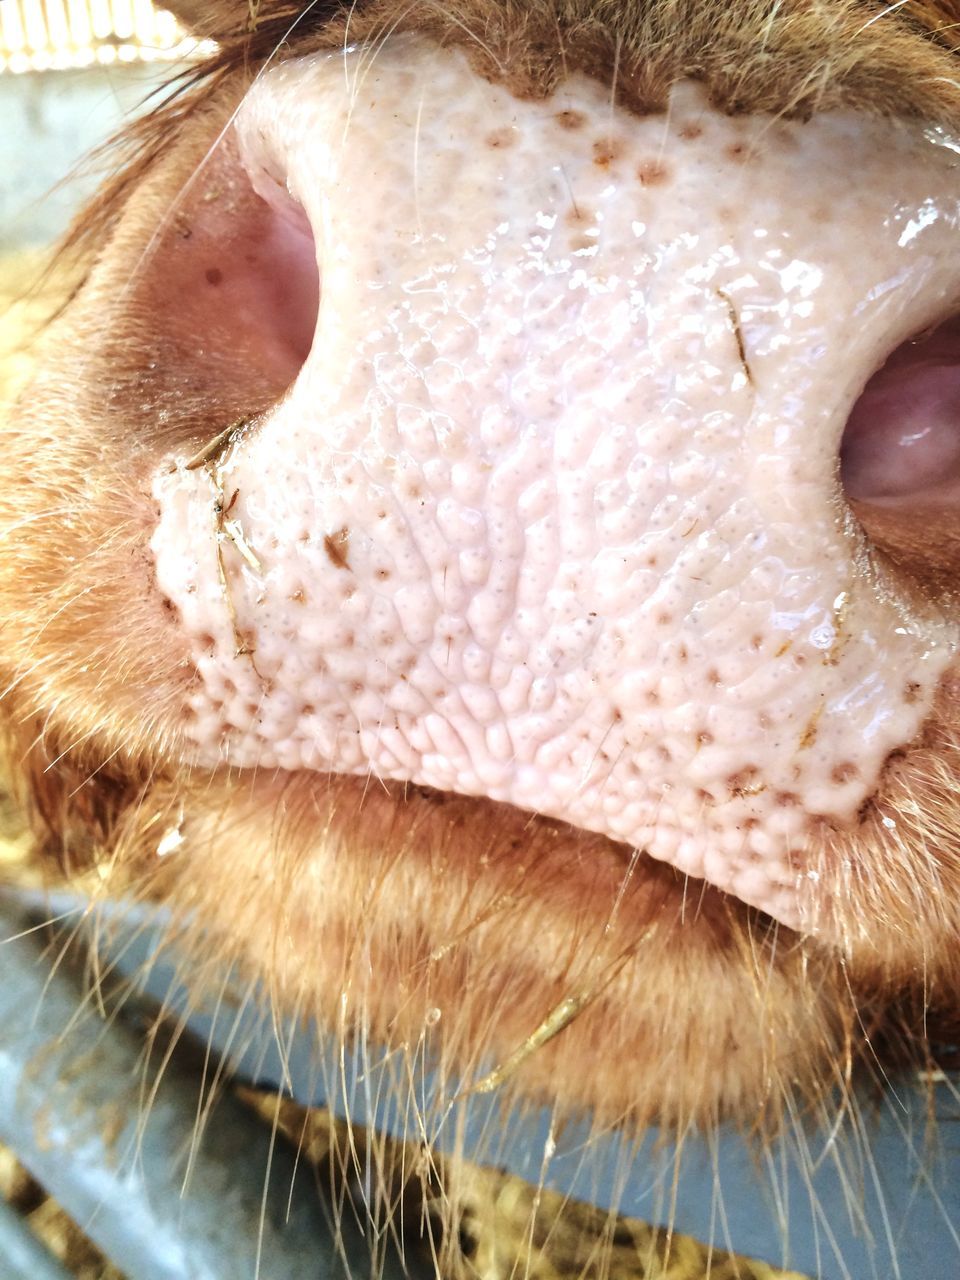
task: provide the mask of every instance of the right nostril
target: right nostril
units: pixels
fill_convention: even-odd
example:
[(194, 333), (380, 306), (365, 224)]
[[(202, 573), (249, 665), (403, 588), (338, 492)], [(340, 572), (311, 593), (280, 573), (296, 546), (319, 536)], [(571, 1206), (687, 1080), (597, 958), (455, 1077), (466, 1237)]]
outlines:
[(960, 317), (955, 317), (935, 329), (901, 344), (869, 380), (848, 419), (840, 451), (841, 479), (845, 493), (851, 501), (914, 509), (960, 496)]
[(960, 569), (960, 317), (956, 316), (900, 345), (869, 380), (848, 419), (840, 450), (840, 476), (844, 493), (871, 544), (908, 576), (910, 583), (936, 599), (953, 594)]

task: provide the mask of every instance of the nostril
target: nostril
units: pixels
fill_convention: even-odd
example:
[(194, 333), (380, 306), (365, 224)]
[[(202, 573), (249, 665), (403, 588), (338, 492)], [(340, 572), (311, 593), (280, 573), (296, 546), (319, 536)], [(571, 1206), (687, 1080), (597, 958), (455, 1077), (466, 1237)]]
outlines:
[(952, 597), (960, 567), (960, 316), (956, 316), (900, 345), (868, 381), (848, 419), (840, 450), (840, 474), (843, 491), (870, 545), (896, 566), (907, 589), (919, 588), (924, 596), (940, 600)]
[(259, 213), (258, 234), (245, 246), (244, 257), (249, 273), (251, 296), (259, 313), (259, 321), (265, 337), (283, 351), (297, 367), (303, 364), (311, 349), (317, 324), (320, 290), (317, 244), (311, 224), (304, 207), (293, 195), (275, 156), (263, 151), (254, 154), (240, 142), (239, 157), (241, 167), (240, 180), (248, 189)]
[(249, 312), (249, 323), (259, 328), (264, 344), (274, 349), (277, 363), (288, 367), (287, 383), (291, 383), (310, 352), (316, 327), (319, 303), (320, 284), (313, 233), (303, 208), (288, 199), (284, 209), (272, 204), (264, 213), (259, 237), (243, 248), (241, 262), (237, 262), (237, 274), (243, 305)]
[(260, 174), (251, 174), (229, 145), (221, 162), (228, 167), (229, 186), (216, 184), (203, 200), (193, 220), (194, 239), (202, 240), (192, 255), (197, 264), (191, 302), (195, 317), (207, 320), (203, 332), (215, 335), (221, 348), (216, 357), (233, 363), (254, 370), (270, 389), (270, 398), (278, 399), (294, 381), (311, 349), (317, 322), (320, 288), (315, 238), (304, 208), (276, 181), (262, 182)]
[(264, 199), (239, 158), (236, 140), (228, 133), (220, 146), (203, 161), (143, 255), (132, 283), (118, 282), (118, 313), (111, 327), (109, 365), (120, 385), (136, 384), (135, 412), (131, 412), (128, 396), (119, 406), (130, 429), (160, 453), (199, 446), (230, 422), (267, 413), (286, 396), (309, 355), (317, 324), (321, 288), (315, 240), (306, 212), (291, 197)]
[(846, 496), (853, 502), (874, 503), (887, 507), (908, 506), (916, 508), (960, 494), (960, 316), (901, 344), (869, 380), (848, 419), (840, 450), (841, 479)]

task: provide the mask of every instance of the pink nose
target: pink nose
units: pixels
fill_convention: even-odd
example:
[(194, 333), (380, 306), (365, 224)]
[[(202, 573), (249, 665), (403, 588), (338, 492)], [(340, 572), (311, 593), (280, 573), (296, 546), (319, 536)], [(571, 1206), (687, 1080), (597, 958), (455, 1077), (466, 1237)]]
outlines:
[[(246, 170), (291, 227), (311, 227), (322, 279), (315, 334), (294, 386), (273, 412), (228, 434), (211, 456), (163, 469), (154, 484), (162, 515), (153, 542), (161, 586), (180, 611), (201, 680), (188, 693), (182, 728), (183, 754), (204, 764), (367, 773), (510, 802), (615, 837), (807, 928), (810, 843), (824, 826), (848, 826), (876, 789), (886, 758), (918, 734), (956, 649), (956, 630), (873, 555), (842, 497), (837, 462), (845, 420), (866, 380), (896, 343), (942, 317), (960, 285), (955, 248), (960, 190), (951, 149), (935, 136), (835, 115), (797, 124), (717, 115), (695, 85), (678, 85), (665, 118), (613, 110), (601, 85), (573, 76), (551, 100), (526, 102), (474, 75), (461, 55), (405, 41), (364, 66), (360, 54), (297, 60), (263, 76), (244, 104), (237, 127)], [(884, 489), (917, 447), (892, 440), (881, 386), (854, 416), (846, 452), (851, 488)], [(953, 382), (923, 372), (924, 403), (946, 405)], [(918, 469), (942, 467), (943, 431)]]

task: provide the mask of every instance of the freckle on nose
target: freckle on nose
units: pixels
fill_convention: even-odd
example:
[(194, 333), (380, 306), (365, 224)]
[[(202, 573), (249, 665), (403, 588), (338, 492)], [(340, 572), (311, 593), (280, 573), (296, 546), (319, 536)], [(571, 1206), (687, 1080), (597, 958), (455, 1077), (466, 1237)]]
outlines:
[(658, 161), (652, 160), (641, 163), (637, 170), (637, 176), (642, 186), (653, 186), (662, 185), (670, 179), (670, 173), (667, 167)]

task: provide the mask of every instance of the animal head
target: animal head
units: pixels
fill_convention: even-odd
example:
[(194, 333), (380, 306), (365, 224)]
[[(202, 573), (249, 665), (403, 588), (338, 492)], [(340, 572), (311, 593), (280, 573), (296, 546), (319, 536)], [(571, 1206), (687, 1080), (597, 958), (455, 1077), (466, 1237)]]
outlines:
[(10, 753), (47, 844), (68, 865), (92, 857), (113, 889), (162, 898), (202, 927), (202, 945), (264, 983), (277, 1005), (433, 1058), (455, 1074), (633, 1123), (768, 1119), (846, 1083), (859, 1062), (890, 1046), (926, 1058), (938, 1019), (949, 1026), (956, 1006), (960, 890), (957, 774), (956, 426), (960, 108), (954, 3), (732, 2), (373, 2), (206, 4), (196, 28), (218, 45), (119, 145), (122, 164), (68, 238), (84, 279), (43, 340), (36, 375), (6, 425), (0, 507), (0, 648)]

